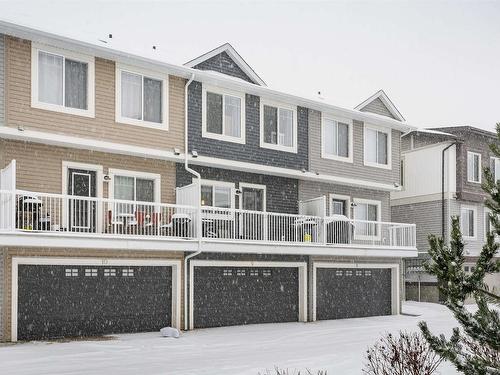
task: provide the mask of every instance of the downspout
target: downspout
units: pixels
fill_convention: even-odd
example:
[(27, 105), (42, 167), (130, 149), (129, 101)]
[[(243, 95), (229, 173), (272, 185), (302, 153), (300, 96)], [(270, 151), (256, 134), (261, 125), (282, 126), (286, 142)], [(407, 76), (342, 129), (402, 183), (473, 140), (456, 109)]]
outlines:
[(456, 142), (454, 142), (450, 144), (442, 150), (442, 163), (441, 190), (442, 188), (441, 195), (441, 205), (442, 215), (441, 219), (442, 223), (441, 222), (442, 228), (442, 234), (443, 242), (445, 239), (445, 158), (445, 152), (450, 148), (455, 145), (455, 146), (459, 143), (455, 141)]
[(184, 262), (184, 330), (189, 330), (188, 315), (188, 260), (202, 253), (202, 240), (201, 203), (200, 199), (201, 193), (201, 174), (190, 168), (188, 164), (188, 86), (194, 81), (195, 75), (193, 73), (185, 86), (185, 93), (184, 91), (185, 99), (185, 126), (184, 149), (184, 166), (185, 170), (196, 177), (197, 181), (197, 206), (198, 208), (196, 224), (197, 228), (196, 230), (198, 242), (197, 251), (192, 253), (185, 257)]

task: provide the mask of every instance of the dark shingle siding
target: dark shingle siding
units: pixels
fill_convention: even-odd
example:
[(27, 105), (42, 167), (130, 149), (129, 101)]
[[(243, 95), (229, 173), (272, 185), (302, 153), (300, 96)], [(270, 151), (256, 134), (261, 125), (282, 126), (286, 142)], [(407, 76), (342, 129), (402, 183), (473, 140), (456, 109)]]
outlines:
[(207, 60), (204, 61), (193, 67), (196, 69), (203, 70), (209, 70), (214, 71), (242, 79), (251, 83), (255, 83), (231, 58), (225, 51), (221, 53), (216, 55)]
[[(235, 188), (239, 188), (239, 182), (266, 185), (266, 203), (267, 211), (272, 212), (291, 213), (289, 214), (298, 213), (298, 180), (268, 175), (258, 174), (208, 167), (189, 165), (201, 174), (202, 179), (230, 182), (235, 183)], [(176, 166), (176, 186), (179, 187), (191, 184), (194, 176), (185, 171), (183, 164), (178, 163)], [(236, 208), (239, 208), (238, 199), (236, 199)]]
[(279, 151), (260, 147), (260, 97), (247, 94), (245, 102), (245, 132), (246, 143), (242, 144), (202, 137), (202, 83), (194, 81), (189, 87), (188, 110), (188, 119), (189, 151), (195, 150), (201, 155), (219, 158), (299, 170), (308, 167), (308, 108), (297, 107), (297, 138), (298, 142), (297, 153)]

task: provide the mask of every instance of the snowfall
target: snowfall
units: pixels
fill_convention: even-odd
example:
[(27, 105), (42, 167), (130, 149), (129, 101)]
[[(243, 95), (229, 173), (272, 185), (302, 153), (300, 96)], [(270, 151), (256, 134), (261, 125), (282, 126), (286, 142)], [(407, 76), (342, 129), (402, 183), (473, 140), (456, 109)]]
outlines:
[[(417, 323), (422, 320), (427, 321), (432, 331), (449, 335), (456, 322), (444, 306), (430, 303), (404, 302), (402, 315), (304, 323), (269, 324), (203, 329), (183, 333), (179, 339), (161, 337), (159, 333), (150, 333), (117, 335), (108, 340), (71, 341), (67, 342), (35, 342), (0, 345), (0, 374), (86, 374), (141, 374), (240, 375), (272, 374), (275, 367), (286, 369), (292, 374), (297, 370), (326, 370), (329, 375), (361, 374), (366, 348), (377, 340), (382, 333), (403, 330), (417, 330)], [(457, 374), (449, 364), (443, 364), (439, 369), (441, 374)]]

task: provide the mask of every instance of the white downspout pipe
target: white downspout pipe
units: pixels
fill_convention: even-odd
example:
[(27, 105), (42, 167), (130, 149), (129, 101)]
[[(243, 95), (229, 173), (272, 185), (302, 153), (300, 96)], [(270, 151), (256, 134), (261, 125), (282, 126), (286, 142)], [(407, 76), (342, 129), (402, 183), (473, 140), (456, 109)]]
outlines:
[(189, 331), (188, 314), (188, 276), (188, 260), (202, 253), (202, 232), (201, 209), (201, 202), (200, 198), (201, 194), (201, 175), (196, 171), (190, 168), (188, 164), (188, 87), (194, 80), (195, 76), (193, 73), (185, 86), (185, 93), (184, 91), (185, 99), (185, 126), (184, 149), (184, 164), (185, 170), (195, 176), (197, 180), (197, 218), (196, 222), (197, 230), (196, 230), (198, 241), (198, 247), (197, 251), (186, 256), (184, 260), (184, 329)]

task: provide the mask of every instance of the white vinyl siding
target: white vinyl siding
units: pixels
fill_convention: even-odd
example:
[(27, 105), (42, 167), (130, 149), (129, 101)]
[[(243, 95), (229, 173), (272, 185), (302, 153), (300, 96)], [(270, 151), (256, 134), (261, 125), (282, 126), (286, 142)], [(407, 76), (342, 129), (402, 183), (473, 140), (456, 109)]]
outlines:
[(94, 61), (93, 57), (47, 47), (39, 47), (33, 43), (32, 50), (32, 107), (90, 117), (94, 117)]
[(206, 138), (211, 138), (230, 142), (245, 143), (245, 131), (244, 127), (245, 121), (245, 95), (242, 94), (204, 86), (202, 93), (203, 101), (202, 105), (203, 109), (202, 114), (202, 136)]
[(480, 183), (481, 183), (481, 154), (473, 152), (468, 152), (467, 155), (467, 178), (469, 182)]

